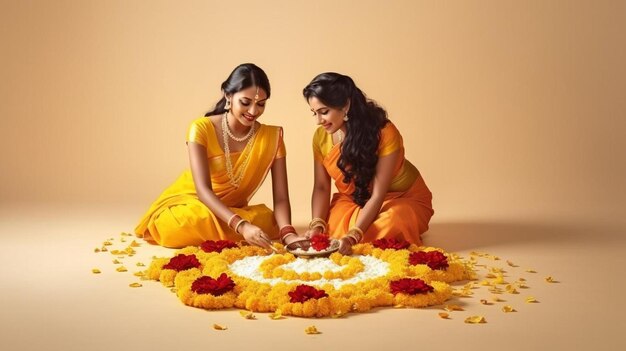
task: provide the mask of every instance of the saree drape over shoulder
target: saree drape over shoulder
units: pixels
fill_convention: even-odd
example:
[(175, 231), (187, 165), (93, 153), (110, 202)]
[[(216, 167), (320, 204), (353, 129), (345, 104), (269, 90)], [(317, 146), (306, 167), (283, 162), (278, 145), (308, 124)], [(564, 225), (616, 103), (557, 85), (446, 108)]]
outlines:
[[(250, 161), (244, 171), (243, 178), (238, 188), (232, 185), (226, 171), (225, 155), (217, 140), (215, 130), (210, 118), (202, 117), (192, 122), (186, 140), (206, 147), (213, 191), (221, 201), (235, 213), (259, 227), (273, 239), (279, 234), (272, 210), (263, 204), (249, 205), (249, 201), (265, 179), (275, 159), (285, 157), (286, 153), (282, 137), (282, 128), (274, 126), (261, 125), (257, 131), (252, 147)], [(207, 240), (241, 240), (242, 236), (236, 233), (223, 221), (214, 215), (198, 197), (190, 169), (186, 170), (178, 179), (161, 194), (142, 218), (135, 229), (136, 235), (163, 246), (177, 248), (192, 245), (198, 245)], [(245, 165), (239, 152), (230, 155), (233, 166), (233, 173), (237, 174), (239, 169)]]
[[(389, 121), (382, 130), (378, 150), (378, 156), (383, 157), (397, 151), (400, 155), (395, 165), (391, 184), (378, 215), (364, 234), (364, 241), (369, 242), (383, 238), (391, 238), (402, 239), (415, 244), (421, 244), (421, 234), (428, 230), (428, 224), (434, 212), (432, 208), (432, 195), (419, 172), (405, 157), (402, 137), (397, 128)], [(336, 164), (341, 155), (341, 144), (333, 145), (331, 136), (321, 126), (315, 133), (313, 140), (313, 148), (315, 160), (322, 163), (328, 173), (334, 181), (338, 192), (332, 195), (328, 221), (330, 236), (337, 238), (343, 237), (351, 227), (355, 224), (361, 209), (353, 200), (352, 195), (355, 189), (354, 180), (347, 184), (343, 182), (344, 176)]]

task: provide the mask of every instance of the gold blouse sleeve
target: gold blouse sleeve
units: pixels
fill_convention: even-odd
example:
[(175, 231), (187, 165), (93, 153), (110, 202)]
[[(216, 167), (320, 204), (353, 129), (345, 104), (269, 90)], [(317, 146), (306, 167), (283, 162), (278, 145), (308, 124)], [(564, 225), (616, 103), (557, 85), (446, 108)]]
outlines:
[(193, 142), (202, 145), (206, 147), (208, 144), (208, 131), (206, 123), (211, 123), (210, 119), (206, 117), (202, 117), (193, 121), (188, 130), (186, 142)]
[(386, 126), (381, 130), (381, 138), (379, 144), (378, 152), (379, 158), (390, 154), (402, 148), (403, 148), (403, 139), (401, 135), (393, 123), (388, 122)]

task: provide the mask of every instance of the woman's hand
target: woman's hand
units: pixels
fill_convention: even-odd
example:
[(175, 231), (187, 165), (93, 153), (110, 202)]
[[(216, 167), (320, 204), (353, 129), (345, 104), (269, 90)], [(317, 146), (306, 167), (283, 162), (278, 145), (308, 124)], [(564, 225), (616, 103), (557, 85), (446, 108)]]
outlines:
[(304, 239), (310, 239), (312, 236), (323, 233), (323, 231), (321, 227), (315, 227), (306, 231), (304, 235), (303, 234)]
[(243, 237), (248, 243), (265, 248), (269, 250), (271, 241), (267, 235), (258, 227), (248, 222), (245, 222), (238, 228)]
[(351, 255), (352, 253), (352, 247), (353, 243), (352, 239), (347, 237), (344, 237), (340, 239), (340, 246), (338, 251), (343, 255)]
[(308, 239), (304, 236), (306, 235), (300, 235), (296, 233), (294, 233), (284, 237), (284, 245), (286, 246), (291, 244), (292, 243), (300, 241), (306, 240)]

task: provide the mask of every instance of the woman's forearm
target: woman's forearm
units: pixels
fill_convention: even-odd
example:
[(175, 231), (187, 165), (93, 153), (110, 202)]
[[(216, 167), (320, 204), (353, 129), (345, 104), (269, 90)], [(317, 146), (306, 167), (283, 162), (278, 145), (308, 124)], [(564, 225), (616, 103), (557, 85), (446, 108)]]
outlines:
[(376, 218), (378, 215), (382, 206), (383, 200), (384, 199), (370, 198), (366, 203), (359, 213), (358, 217), (356, 221), (355, 226), (362, 230), (364, 232), (366, 231)]
[(330, 189), (321, 187), (317, 187), (313, 189), (312, 200), (312, 218), (319, 218), (327, 220), (328, 216), (330, 201)]
[(291, 209), (289, 199), (283, 199), (274, 202), (274, 214), (279, 228), (282, 228), (283, 226), (291, 224)]

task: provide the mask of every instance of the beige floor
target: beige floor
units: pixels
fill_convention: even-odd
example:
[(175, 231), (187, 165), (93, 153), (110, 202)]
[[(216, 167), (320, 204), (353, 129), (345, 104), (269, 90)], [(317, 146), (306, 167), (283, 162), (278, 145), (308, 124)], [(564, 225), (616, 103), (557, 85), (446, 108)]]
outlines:
[[(476, 289), (473, 298), (456, 298), (451, 302), (464, 306), (464, 312), (452, 312), (450, 321), (437, 318), (439, 307), (423, 309), (378, 309), (370, 313), (350, 315), (344, 318), (311, 320), (296, 318), (273, 321), (264, 314), (257, 314), (258, 320), (244, 320), (236, 310), (212, 312), (186, 307), (167, 289), (154, 282), (143, 282), (143, 287), (134, 289), (127, 286), (137, 280), (131, 273), (137, 270), (136, 262), (148, 263), (152, 255), (168, 254), (170, 250), (142, 244), (136, 256), (124, 260), (129, 273), (115, 272), (111, 254), (93, 252), (105, 239), (114, 238), (114, 247), (121, 248), (120, 232), (131, 230), (140, 209), (56, 206), (0, 208), (0, 232), (3, 241), (0, 268), (3, 289), (0, 304), (0, 341), (2, 350), (240, 350), (244, 349), (351, 350), (401, 349), (526, 350), (618, 350), (626, 348), (623, 270), (625, 266), (624, 224), (530, 221), (467, 221), (435, 220), (426, 238), (427, 244), (467, 255), (471, 251), (481, 251), (502, 257), (499, 261), (485, 260), (486, 265), (506, 267), (511, 280), (525, 276), (529, 286), (517, 295), (503, 294), (507, 302), (481, 306), (479, 300), (491, 296), (483, 287)], [(464, 324), (463, 320), (470, 315), (484, 315), (488, 323), (479, 325)], [(302, 331), (309, 325), (315, 325), (323, 334), (311, 336)], [(503, 304), (512, 305), (518, 312), (505, 314), (501, 310)], [(229, 327), (226, 331), (212, 330), (213, 322)], [(535, 296), (540, 303), (528, 304), (523, 301), (528, 296)], [(545, 276), (553, 276), (559, 283), (545, 283)], [(100, 275), (91, 274), (91, 269), (97, 267), (103, 271)], [(510, 260), (520, 267), (508, 267), (505, 260)], [(536, 269), (536, 274), (525, 272), (527, 268)]]

